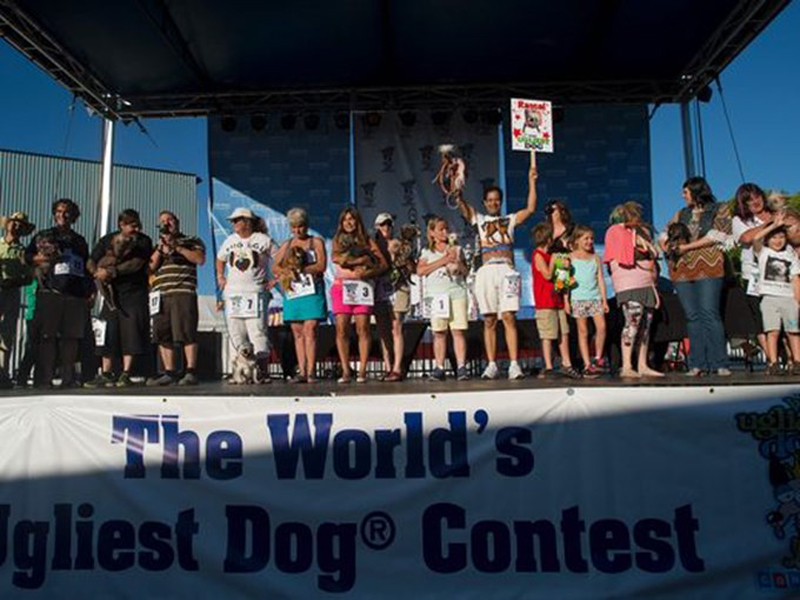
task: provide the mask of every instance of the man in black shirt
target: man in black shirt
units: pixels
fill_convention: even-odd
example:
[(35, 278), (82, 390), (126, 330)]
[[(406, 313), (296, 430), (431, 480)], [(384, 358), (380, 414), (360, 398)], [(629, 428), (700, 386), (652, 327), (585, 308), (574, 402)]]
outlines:
[[(93, 380), (86, 383), (85, 387), (123, 387), (131, 385), (130, 373), (135, 356), (145, 354), (149, 348), (148, 275), (148, 264), (152, 250), (152, 240), (142, 232), (139, 214), (134, 209), (126, 209), (119, 214), (118, 221), (119, 230), (109, 234), (100, 239), (94, 248), (87, 267), (99, 285), (110, 289), (104, 300), (100, 316), (106, 323), (104, 344), (98, 344), (98, 352), (102, 358), (102, 373)], [(113, 358), (122, 354), (122, 372), (117, 379), (113, 374)], [(124, 253), (119, 255), (121, 238), (127, 238)]]
[(80, 215), (79, 207), (70, 199), (58, 199), (51, 205), (55, 227), (40, 231), (30, 243), (26, 251), (26, 261), (36, 267), (36, 273), (39, 283), (34, 321), (34, 326), (40, 335), (35, 371), (34, 383), (36, 387), (46, 387), (52, 384), (56, 363), (56, 357), (60, 357), (62, 387), (75, 387), (74, 366), (78, 350), (78, 342), (83, 338), (88, 318), (87, 301), (91, 284), (84, 267), (88, 258), (88, 247), (84, 238), (71, 228)]

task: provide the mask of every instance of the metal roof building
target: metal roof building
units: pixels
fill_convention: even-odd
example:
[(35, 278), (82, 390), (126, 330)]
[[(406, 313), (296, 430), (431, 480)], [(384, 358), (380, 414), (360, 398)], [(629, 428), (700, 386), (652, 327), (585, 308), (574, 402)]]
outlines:
[[(74, 228), (92, 244), (97, 237), (96, 228), (101, 186), (101, 163), (97, 162), (6, 150), (0, 150), (0, 214), (6, 215), (18, 210), (25, 211), (40, 230), (52, 225), (51, 204), (55, 199), (69, 197), (79, 205), (82, 213)], [(197, 235), (197, 176), (192, 174), (118, 165), (114, 165), (112, 175), (111, 230), (116, 229), (116, 216), (122, 209), (133, 208), (140, 213), (144, 230), (151, 237), (157, 236), (157, 213), (166, 208), (180, 217), (182, 232), (192, 235)]]

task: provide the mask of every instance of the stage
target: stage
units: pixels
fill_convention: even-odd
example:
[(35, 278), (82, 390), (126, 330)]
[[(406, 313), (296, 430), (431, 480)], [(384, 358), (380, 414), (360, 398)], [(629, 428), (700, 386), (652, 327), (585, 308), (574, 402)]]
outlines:
[(0, 398), (58, 395), (83, 397), (89, 396), (174, 397), (213, 396), (259, 398), (333, 398), (347, 396), (380, 396), (429, 395), (434, 398), (437, 394), (448, 393), (498, 392), (528, 390), (642, 388), (652, 389), (665, 388), (707, 388), (749, 386), (796, 385), (800, 392), (800, 376), (767, 376), (761, 371), (750, 372), (737, 367), (729, 377), (711, 376), (689, 377), (681, 373), (668, 373), (662, 378), (623, 379), (617, 377), (603, 376), (593, 379), (570, 379), (563, 377), (545, 380), (532, 375), (514, 382), (503, 378), (495, 380), (483, 380), (476, 378), (466, 381), (458, 381), (451, 377), (444, 381), (431, 381), (424, 377), (412, 378), (397, 383), (383, 382), (373, 377), (363, 384), (340, 384), (333, 380), (322, 380), (314, 384), (294, 384), (278, 378), (272, 379), (270, 384), (252, 385), (237, 385), (222, 381), (202, 381), (196, 386), (145, 387), (143, 383), (124, 388), (103, 388), (93, 389), (79, 388), (64, 390), (57, 388), (43, 390), (30, 387), (0, 391)]

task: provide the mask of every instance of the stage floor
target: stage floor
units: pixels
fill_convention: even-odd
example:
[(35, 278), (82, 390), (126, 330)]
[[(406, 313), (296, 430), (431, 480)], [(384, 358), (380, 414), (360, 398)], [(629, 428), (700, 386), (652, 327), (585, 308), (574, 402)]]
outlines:
[(710, 376), (690, 377), (680, 373), (671, 373), (662, 378), (624, 379), (609, 377), (573, 380), (565, 378), (551, 379), (540, 379), (533, 377), (512, 381), (506, 379), (458, 381), (454, 379), (443, 381), (430, 381), (424, 378), (415, 378), (395, 383), (386, 383), (374, 378), (363, 384), (339, 384), (329, 379), (315, 384), (293, 384), (277, 379), (266, 385), (236, 385), (221, 381), (205, 381), (196, 386), (187, 387), (179, 386), (151, 387), (140, 385), (123, 388), (109, 388), (91, 389), (77, 388), (62, 390), (58, 388), (48, 389), (20, 388), (0, 391), (0, 398), (55, 395), (85, 396), (108, 395), (143, 396), (178, 396), (275, 397), (332, 397), (343, 396), (429, 394), (476, 392), (545, 389), (631, 387), (711, 387), (751, 385), (797, 385), (800, 392), (800, 376), (767, 376), (761, 371), (751, 373), (737, 370), (729, 377)]

